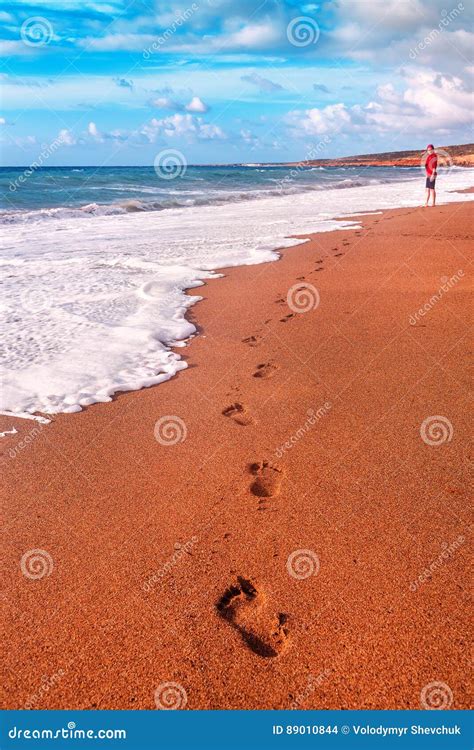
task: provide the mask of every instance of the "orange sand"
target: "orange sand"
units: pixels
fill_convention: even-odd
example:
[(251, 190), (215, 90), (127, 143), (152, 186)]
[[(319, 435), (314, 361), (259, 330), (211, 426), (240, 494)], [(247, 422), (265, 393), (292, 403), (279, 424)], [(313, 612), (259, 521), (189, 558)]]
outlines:
[[(307, 244), (284, 251), (280, 262), (234, 269), (204, 287), (205, 300), (192, 310), (203, 333), (182, 351), (190, 368), (168, 382), (71, 415), (59, 415), (44, 429), (26, 421), (2, 418), (0, 429), (17, 427), (19, 434), (2, 438), (6, 498), (6, 601), (8, 616), (3, 707), (70, 708), (155, 708), (154, 692), (163, 682), (177, 682), (187, 693), (187, 708), (419, 708), (422, 687), (439, 680), (452, 690), (454, 708), (468, 707), (467, 582), (466, 568), (469, 514), (466, 496), (469, 443), (468, 390), (468, 250), (472, 232), (469, 204), (453, 204), (432, 209), (406, 209), (363, 217), (363, 230), (316, 235)], [(291, 286), (309, 283), (318, 289), (320, 304), (308, 312), (291, 314), (286, 299)], [(53, 563), (48, 575), (34, 581), (21, 573), (20, 558), (35, 548), (47, 551)], [(185, 440), (166, 447), (154, 438), (155, 422), (171, 414), (184, 421)], [(445, 442), (429, 446), (420, 436), (420, 425), (434, 414), (443, 418)], [(411, 325), (410, 318), (456, 273), (459, 278)]]

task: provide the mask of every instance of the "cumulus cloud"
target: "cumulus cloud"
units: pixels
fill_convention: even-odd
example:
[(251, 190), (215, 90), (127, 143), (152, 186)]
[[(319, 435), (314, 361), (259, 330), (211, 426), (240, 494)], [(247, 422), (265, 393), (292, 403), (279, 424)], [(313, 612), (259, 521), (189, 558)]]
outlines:
[(151, 104), (156, 107), (160, 109), (167, 109), (175, 111), (180, 111), (184, 109), (183, 105), (167, 96), (162, 96), (152, 100)]
[(221, 49), (226, 51), (233, 50), (239, 50), (268, 49), (281, 39), (281, 30), (276, 20), (268, 18), (260, 23), (250, 23), (246, 24), (240, 29), (224, 37), (217, 42)]
[(85, 137), (97, 143), (103, 143), (107, 141), (124, 142), (130, 138), (131, 132), (117, 129), (110, 131), (101, 131), (93, 121), (89, 122)]
[(446, 4), (445, 0), (411, 0), (405, 3), (398, 0), (388, 0), (383, 3), (371, 3), (370, 8), (370, 20), (368, 24), (366, 0), (339, 0), (335, 26), (327, 32), (321, 41), (328, 52), (335, 52), (339, 58), (346, 58), (358, 61), (398, 65), (404, 62), (415, 62), (431, 66), (439, 65), (441, 60), (445, 71), (456, 72), (461, 64), (466, 63), (471, 57), (471, 51), (474, 45), (474, 35), (471, 31), (474, 5), (466, 2), (453, 2), (452, 6)]
[(152, 105), (160, 109), (168, 109), (177, 112), (205, 113), (209, 111), (210, 107), (198, 96), (193, 96), (187, 104), (183, 104), (175, 100), (168, 96), (161, 96), (151, 101)]
[(391, 83), (378, 86), (375, 98), (364, 105), (345, 106), (344, 102), (321, 108), (313, 108), (302, 111), (291, 111), (285, 121), (296, 135), (319, 135), (327, 133), (352, 133), (360, 131), (368, 132), (372, 129), (379, 133), (397, 133), (403, 131), (415, 133), (428, 132), (449, 132), (468, 125), (471, 120), (471, 108), (472, 96), (461, 78), (423, 69), (410, 69), (402, 71), (406, 87), (403, 91), (397, 91)]
[(97, 127), (95, 123), (91, 121), (88, 125), (87, 131), (88, 133), (94, 140), (100, 141), (104, 140), (102, 134)]
[(168, 137), (193, 137), (203, 140), (226, 139), (226, 135), (222, 129), (217, 125), (204, 122), (201, 117), (196, 117), (188, 113), (185, 114), (177, 113), (173, 115), (162, 119), (152, 119), (150, 123), (151, 127), (151, 133), (157, 135), (160, 133)]
[(258, 147), (262, 144), (260, 140), (251, 130), (244, 128), (241, 129), (239, 134), (242, 141), (248, 145), (252, 146), (254, 148)]
[(59, 131), (58, 138), (62, 143), (63, 145), (72, 146), (77, 144), (77, 139), (71, 131), (67, 129), (63, 129)]
[(331, 132), (338, 132), (350, 126), (352, 121), (350, 110), (342, 103), (331, 105), (322, 108), (313, 108), (303, 111), (294, 111), (289, 113), (286, 119), (290, 127), (294, 130), (298, 131), (303, 135), (322, 135)]
[(194, 96), (191, 100), (186, 106), (186, 109), (188, 112), (203, 113), (207, 112), (209, 110), (209, 106), (202, 101), (198, 96)]

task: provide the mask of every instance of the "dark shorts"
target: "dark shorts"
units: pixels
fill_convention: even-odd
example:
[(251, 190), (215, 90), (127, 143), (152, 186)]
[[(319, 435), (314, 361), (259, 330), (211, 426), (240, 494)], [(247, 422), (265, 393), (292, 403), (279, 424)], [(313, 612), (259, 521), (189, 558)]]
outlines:
[(426, 188), (429, 189), (435, 189), (435, 183), (436, 179), (435, 177), (433, 178), (427, 177), (426, 180)]

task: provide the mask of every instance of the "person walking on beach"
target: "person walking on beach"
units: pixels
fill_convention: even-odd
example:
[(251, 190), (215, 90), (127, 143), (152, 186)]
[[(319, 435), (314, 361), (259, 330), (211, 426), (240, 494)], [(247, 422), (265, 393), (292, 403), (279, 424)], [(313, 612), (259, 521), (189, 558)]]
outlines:
[(435, 206), (436, 201), (435, 180), (436, 182), (437, 172), (438, 158), (433, 145), (431, 144), (427, 146), (427, 153), (425, 161), (426, 183), (426, 197), (425, 206), (426, 208), (429, 204), (430, 197), (432, 197), (432, 205)]

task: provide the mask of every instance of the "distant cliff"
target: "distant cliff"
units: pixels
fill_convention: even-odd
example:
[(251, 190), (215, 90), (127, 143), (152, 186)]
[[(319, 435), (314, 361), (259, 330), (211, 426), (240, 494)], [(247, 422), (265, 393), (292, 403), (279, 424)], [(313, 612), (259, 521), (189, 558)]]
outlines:
[[(305, 160), (298, 162), (292, 162), (291, 166), (353, 166), (391, 166), (404, 167), (419, 166), (423, 156), (423, 151), (402, 151), (398, 152), (391, 152), (350, 156), (331, 159)], [(446, 162), (451, 163), (457, 166), (474, 167), (474, 144), (455, 145), (434, 147), (439, 154), (441, 163)]]

